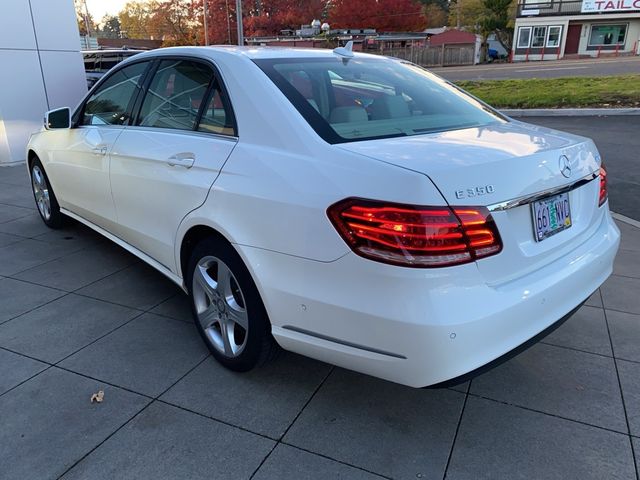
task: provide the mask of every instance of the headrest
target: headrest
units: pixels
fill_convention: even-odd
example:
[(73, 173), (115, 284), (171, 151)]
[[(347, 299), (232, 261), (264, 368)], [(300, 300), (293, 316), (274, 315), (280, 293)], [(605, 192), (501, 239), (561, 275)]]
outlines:
[(345, 106), (343, 107), (337, 107), (332, 110), (330, 115), (329, 122), (332, 123), (343, 123), (364, 122), (368, 121), (368, 116), (367, 112), (364, 108), (356, 106)]
[(398, 95), (389, 96), (385, 95), (386, 96), (378, 98), (370, 105), (369, 109), (372, 120), (380, 120), (394, 118), (399, 118), (412, 116), (407, 103), (403, 97)]

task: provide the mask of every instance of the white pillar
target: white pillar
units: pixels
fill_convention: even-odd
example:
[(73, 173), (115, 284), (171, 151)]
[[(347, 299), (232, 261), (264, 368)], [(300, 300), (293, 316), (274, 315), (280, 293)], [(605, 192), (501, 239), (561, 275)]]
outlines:
[(86, 81), (80, 47), (79, 36), (73, 0), (12, 0), (0, 2), (0, 165), (24, 161), (26, 145), (30, 134), (41, 127), (44, 113), (48, 110), (65, 106), (74, 108), (87, 91)]

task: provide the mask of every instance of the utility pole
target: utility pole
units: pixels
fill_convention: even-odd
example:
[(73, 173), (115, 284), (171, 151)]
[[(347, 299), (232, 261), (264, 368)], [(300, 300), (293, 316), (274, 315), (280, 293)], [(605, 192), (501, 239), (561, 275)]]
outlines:
[(208, 22), (208, 0), (203, 0), (203, 13), (204, 35), (204, 42), (205, 46), (209, 46)]
[(87, 32), (87, 36), (90, 37), (92, 36), (92, 32), (91, 30), (89, 13), (87, 5), (86, 0), (83, 1), (85, 13), (85, 24)]
[(238, 39), (238, 45), (243, 47), (244, 43), (243, 25), (242, 4), (242, 0), (236, 0), (237, 27)]
[(225, 11), (225, 15), (227, 20), (228, 38), (228, 44), (231, 44), (232, 40), (231, 39), (231, 35), (229, 9), (228, 0), (225, 0), (226, 9)]

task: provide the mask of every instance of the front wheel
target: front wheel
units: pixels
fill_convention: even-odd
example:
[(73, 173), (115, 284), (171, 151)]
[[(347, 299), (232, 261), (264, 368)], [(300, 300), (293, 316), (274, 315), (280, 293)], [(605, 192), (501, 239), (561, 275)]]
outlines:
[(63, 226), (64, 218), (60, 210), (58, 202), (41, 163), (39, 159), (35, 158), (31, 164), (30, 172), (32, 188), (33, 193), (37, 208), (40, 215), (45, 224), (51, 228), (57, 229)]
[(224, 366), (235, 371), (247, 371), (268, 361), (276, 356), (278, 347), (270, 332), (270, 322), (256, 286), (242, 260), (230, 244), (214, 238), (204, 240), (197, 245), (190, 258), (187, 279), (191, 300), (192, 312), (200, 334), (214, 357)]

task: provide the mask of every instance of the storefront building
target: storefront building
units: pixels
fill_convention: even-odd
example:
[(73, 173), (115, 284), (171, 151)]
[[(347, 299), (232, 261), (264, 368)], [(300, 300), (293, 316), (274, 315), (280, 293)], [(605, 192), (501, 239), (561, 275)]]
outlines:
[(563, 58), (596, 57), (608, 55), (627, 55), (640, 54), (640, 0), (519, 0), (513, 43), (513, 61), (553, 60)]

